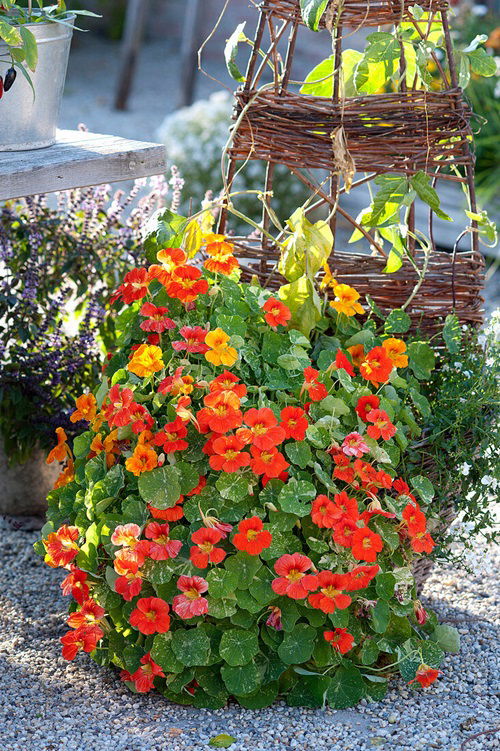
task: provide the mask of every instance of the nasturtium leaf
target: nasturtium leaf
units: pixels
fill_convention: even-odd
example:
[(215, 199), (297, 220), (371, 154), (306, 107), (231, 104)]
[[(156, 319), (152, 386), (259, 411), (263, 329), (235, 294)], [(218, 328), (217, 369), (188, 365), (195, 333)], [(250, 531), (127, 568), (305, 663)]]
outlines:
[(76, 458), (88, 455), (90, 449), (90, 445), (94, 437), (94, 435), (91, 431), (87, 431), (75, 437), (73, 441), (73, 452)]
[(307, 503), (317, 496), (315, 487), (312, 483), (305, 481), (292, 478), (281, 490), (278, 498), (279, 504), (282, 510), (286, 512), (295, 514), (301, 517), (308, 515), (310, 512), (311, 504)]
[(389, 622), (390, 614), (389, 605), (385, 600), (379, 599), (376, 604), (371, 610), (371, 616), (372, 626), (375, 632), (382, 634), (386, 631)]
[(314, 676), (305, 675), (301, 675), (299, 681), (296, 682), (291, 691), (287, 694), (286, 701), (289, 706), (302, 706), (312, 708), (320, 708), (324, 706), (325, 702), (325, 695), (330, 685), (331, 681), (330, 676), (318, 674)]
[(333, 94), (334, 72), (335, 64), (333, 55), (318, 63), (313, 70), (308, 73), (303, 84), (300, 89), (300, 93), (306, 95), (322, 97), (331, 97)]
[(228, 598), (222, 599), (210, 598), (209, 605), (208, 614), (213, 617), (219, 619), (227, 618), (235, 614), (237, 610), (236, 600)]
[(245, 665), (251, 661), (259, 652), (259, 647), (257, 635), (255, 632), (238, 628), (234, 628), (225, 630), (222, 636), (219, 649), (220, 656), (231, 666), (238, 666)]
[(384, 331), (391, 336), (407, 332), (411, 325), (411, 318), (403, 309), (393, 309), (389, 314), (384, 325)]
[(247, 332), (247, 326), (244, 320), (241, 316), (222, 313), (217, 314), (217, 325), (226, 333), (230, 336), (238, 335), (244, 338)]
[(300, 5), (302, 17), (304, 22), (311, 30), (316, 31), (319, 29), (319, 24), (328, 4), (328, 0), (300, 0)]
[(244, 33), (246, 22), (243, 22), (238, 25), (227, 41), (225, 46), (224, 53), (227, 70), (233, 79), (240, 83), (245, 81), (245, 76), (240, 71), (236, 63), (236, 59), (238, 52), (238, 47), (239, 43), (245, 41), (246, 37)]
[(446, 316), (442, 334), (448, 350), (452, 354), (457, 354), (460, 350), (462, 338), (461, 324), (456, 314), (450, 314)]
[(185, 461), (176, 462), (175, 469), (178, 475), (178, 478), (181, 494), (185, 495), (191, 492), (199, 484), (199, 472), (194, 464), (192, 464)]
[(213, 567), (205, 576), (209, 586), (208, 594), (216, 598), (225, 598), (232, 594), (238, 585), (238, 575), (236, 571), (222, 568), (217, 568)]
[(408, 347), (409, 361), (410, 367), (418, 380), (427, 380), (431, 377), (431, 373), (435, 366), (435, 356), (433, 351), (429, 345), (425, 342), (411, 342)]
[(216, 482), (216, 487), (223, 498), (234, 501), (241, 501), (249, 495), (250, 486), (248, 477), (240, 476), (236, 475), (236, 473), (227, 473), (221, 472)]
[(434, 488), (430, 480), (422, 475), (418, 475), (410, 479), (410, 484), (420, 497), (422, 501), (426, 504), (430, 503), (434, 497), (435, 493)]
[(427, 398), (422, 394), (414, 388), (410, 388), (409, 391), (410, 396), (415, 406), (423, 417), (428, 418), (431, 414), (431, 407), (429, 402)]
[(487, 53), (485, 49), (481, 47), (466, 53), (469, 60), (472, 71), (477, 75), (488, 77), (494, 76), (497, 70), (497, 66), (495, 58)]
[(379, 573), (375, 580), (376, 590), (377, 596), (384, 600), (389, 600), (393, 596), (396, 582), (396, 578), (394, 576), (390, 571), (385, 573)]
[(211, 738), (209, 742), (209, 746), (220, 748), (228, 748), (236, 742), (236, 738), (230, 735), (224, 733), (218, 735)]
[(445, 624), (441, 624), (436, 626), (433, 632), (431, 633), (429, 638), (436, 643), (442, 649), (447, 652), (457, 654), (460, 649), (460, 636), (458, 630), (454, 627)]
[(195, 666), (208, 664), (210, 649), (210, 640), (204, 631), (199, 628), (190, 628), (188, 629), (180, 629), (173, 632), (172, 637), (172, 649), (177, 659), (186, 666)]
[(172, 673), (181, 673), (184, 669), (184, 665), (175, 655), (172, 648), (172, 635), (169, 633), (165, 634), (157, 634), (153, 640), (153, 645), (151, 649), (151, 657), (165, 672)]
[(293, 630), (286, 633), (282, 643), (278, 649), (278, 655), (283, 662), (289, 664), (300, 664), (306, 662), (312, 654), (316, 635), (316, 629), (307, 624), (298, 623)]
[(379, 649), (377, 645), (374, 640), (368, 638), (363, 644), (360, 655), (362, 664), (365, 665), (371, 665), (377, 660), (379, 653)]
[(331, 707), (337, 709), (342, 709), (353, 706), (362, 698), (365, 692), (365, 685), (361, 673), (358, 668), (351, 664), (339, 666), (332, 675), (331, 681), (326, 693), (326, 697)]
[(179, 482), (179, 475), (174, 466), (167, 465), (141, 474), (138, 481), (138, 487), (141, 497), (155, 508), (163, 510), (174, 506), (181, 494), (181, 490)]
[(311, 449), (306, 441), (296, 441), (285, 444), (285, 452), (290, 462), (297, 465), (304, 470), (312, 459)]
[(248, 589), (256, 574), (261, 567), (261, 563), (258, 556), (253, 556), (243, 551), (239, 551), (238, 553), (226, 559), (224, 565), (226, 569), (236, 575), (237, 579), (237, 588), (243, 590)]
[(305, 336), (309, 336), (311, 331), (321, 318), (322, 314), (322, 306), (321, 299), (316, 290), (314, 283), (307, 275), (303, 275), (289, 284), (283, 285), (279, 288), (278, 294), (280, 299), (286, 304), (292, 314), (289, 325), (303, 333)]
[(264, 686), (262, 686), (256, 691), (250, 694), (236, 697), (239, 703), (244, 707), (248, 709), (261, 709), (272, 705), (278, 694), (278, 681), (273, 681)]
[(243, 695), (250, 694), (259, 688), (263, 672), (261, 666), (253, 661), (243, 666), (233, 666), (226, 664), (221, 667), (221, 676), (228, 691), (233, 695)]
[(420, 645), (423, 662), (434, 668), (439, 668), (444, 658), (445, 654), (443, 650), (437, 643), (431, 640), (422, 641)]

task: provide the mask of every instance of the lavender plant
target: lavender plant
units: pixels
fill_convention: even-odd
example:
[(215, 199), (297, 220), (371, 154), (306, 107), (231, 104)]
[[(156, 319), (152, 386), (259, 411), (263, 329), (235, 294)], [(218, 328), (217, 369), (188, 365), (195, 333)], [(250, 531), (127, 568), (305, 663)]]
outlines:
[[(163, 177), (150, 180), (137, 180), (128, 194), (121, 190), (112, 193), (108, 185), (59, 193), (53, 203), (43, 195), (5, 203), (0, 209), (0, 434), (10, 463), (25, 461), (37, 447), (47, 448), (53, 443), (54, 429), (61, 424), (70, 435), (81, 426), (72, 424), (69, 417), (74, 407), (73, 396), (92, 384), (99, 370), (103, 350), (112, 350), (115, 338), (114, 321), (104, 313), (108, 297), (130, 265), (137, 265), (140, 252), (140, 230), (151, 214), (164, 203), (170, 187)], [(175, 198), (180, 186), (180, 177), (174, 168), (171, 183)], [(140, 197), (147, 183), (149, 192)]]

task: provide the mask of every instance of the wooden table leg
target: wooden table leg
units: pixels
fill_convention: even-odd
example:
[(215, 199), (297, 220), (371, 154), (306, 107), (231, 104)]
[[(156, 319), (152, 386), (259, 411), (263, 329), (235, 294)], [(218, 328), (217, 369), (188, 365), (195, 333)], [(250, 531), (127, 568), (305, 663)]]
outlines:
[(142, 44), (144, 29), (148, 6), (148, 0), (128, 0), (126, 17), (121, 52), (121, 59), (119, 77), (115, 97), (115, 108), (118, 110), (125, 110), (132, 85), (135, 73), (138, 55)]
[(202, 26), (202, 5), (200, 0), (187, 0), (181, 48), (180, 71), (180, 81), (178, 103), (178, 108), (190, 105), (193, 100), (195, 81), (197, 70), (197, 51), (203, 37)]

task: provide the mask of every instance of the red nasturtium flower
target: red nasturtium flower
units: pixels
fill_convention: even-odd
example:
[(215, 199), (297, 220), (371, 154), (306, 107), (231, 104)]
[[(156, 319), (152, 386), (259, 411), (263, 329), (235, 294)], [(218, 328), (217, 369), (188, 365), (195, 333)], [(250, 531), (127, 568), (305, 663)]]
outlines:
[(410, 543), (413, 550), (418, 553), (431, 553), (435, 546), (435, 542), (431, 536), (428, 532), (418, 532), (415, 536), (411, 538)]
[(213, 407), (203, 407), (197, 414), (197, 419), (202, 433), (211, 430), (216, 433), (223, 434), (237, 428), (241, 425), (243, 417), (241, 411), (222, 400), (223, 398)]
[(313, 608), (322, 610), (325, 613), (333, 613), (337, 609), (346, 609), (351, 603), (351, 597), (346, 594), (344, 590), (348, 589), (350, 582), (348, 577), (343, 574), (335, 574), (329, 571), (321, 571), (317, 576), (317, 586), (320, 591), (308, 596), (308, 602)]
[(231, 436), (221, 436), (215, 439), (211, 444), (214, 454), (210, 457), (209, 462), (212, 469), (229, 473), (237, 472), (241, 468), (250, 464), (250, 455), (242, 450), (245, 446), (245, 442), (237, 435)]
[(367, 414), (373, 410), (379, 409), (380, 400), (378, 396), (374, 394), (369, 395), (360, 397), (358, 400), (355, 410), (359, 417), (365, 422), (367, 421)]
[(208, 583), (202, 577), (196, 576), (182, 576), (178, 578), (177, 586), (183, 594), (177, 595), (173, 598), (172, 608), (176, 614), (183, 619), (187, 619), (204, 614), (208, 612), (208, 600), (201, 595), (208, 590)]
[(195, 301), (199, 295), (208, 293), (208, 282), (201, 278), (202, 274), (201, 270), (193, 266), (186, 265), (178, 267), (174, 269), (166, 286), (167, 294), (171, 297), (176, 298), (185, 304), (187, 304)]
[(57, 531), (49, 534), (45, 542), (46, 551), (45, 562), (52, 567), (67, 566), (77, 555), (80, 549), (77, 543), (80, 533), (78, 528), (74, 526), (69, 526), (65, 524), (60, 527)]
[(217, 543), (225, 537), (222, 532), (214, 528), (201, 527), (192, 534), (191, 539), (195, 544), (190, 551), (190, 559), (194, 566), (198, 568), (206, 568), (211, 563), (217, 564), (223, 561), (226, 556), (226, 552), (222, 548), (216, 547)]
[(355, 431), (348, 434), (344, 439), (342, 445), (342, 450), (345, 455), (348, 456), (360, 457), (369, 452), (369, 448), (366, 443), (362, 435)]
[(337, 628), (330, 631), (325, 631), (323, 635), (326, 641), (330, 643), (333, 648), (341, 654), (344, 654), (351, 650), (354, 644), (354, 636), (348, 632), (346, 628)]
[(354, 591), (364, 589), (369, 586), (370, 583), (380, 570), (379, 565), (362, 565), (356, 567), (347, 573), (346, 575), (349, 581), (347, 588), (350, 591)]
[(166, 677), (160, 666), (153, 661), (149, 652), (140, 660), (141, 666), (138, 670), (131, 674), (126, 671), (122, 671), (122, 679), (133, 682), (137, 692), (142, 693), (148, 693), (153, 687), (155, 677)]
[(130, 412), (137, 406), (134, 400), (132, 390), (128, 388), (120, 389), (119, 385), (117, 383), (111, 387), (107, 398), (109, 403), (104, 408), (104, 415), (110, 427), (123, 427), (129, 424), (131, 419)]
[(180, 340), (171, 342), (172, 348), (176, 351), (184, 351), (191, 353), (203, 354), (208, 351), (209, 347), (205, 343), (205, 337), (207, 333), (207, 330), (199, 326), (189, 327), (191, 326), (185, 326), (179, 329), (179, 333), (183, 338), (184, 341)]
[(416, 502), (415, 496), (411, 494), (410, 489), (407, 483), (401, 478), (397, 478), (397, 479), (393, 481), (392, 486), (394, 490), (398, 496), (403, 495), (408, 496), (415, 504)]
[(177, 521), (184, 516), (184, 511), (182, 507), (184, 500), (184, 496), (180, 496), (175, 503), (174, 506), (166, 509), (158, 509), (149, 504), (147, 507), (151, 514), (154, 518), (170, 522)]
[(72, 612), (67, 619), (67, 624), (72, 628), (77, 629), (82, 627), (97, 626), (105, 615), (105, 609), (98, 605), (98, 603), (91, 599), (87, 599), (82, 605), (79, 610)]
[(359, 517), (357, 500), (353, 497), (348, 496), (347, 492), (343, 491), (340, 493), (335, 494), (333, 500), (338, 512), (338, 518), (347, 518), (355, 522)]
[(87, 583), (88, 576), (87, 573), (79, 569), (74, 564), (70, 564), (70, 572), (60, 584), (63, 595), (67, 596), (71, 595), (76, 602), (81, 605), (89, 598), (90, 589)]
[(145, 331), (160, 334), (167, 330), (176, 328), (176, 323), (171, 318), (167, 316), (168, 308), (163, 306), (158, 307), (152, 303), (146, 301), (142, 306), (139, 312), (141, 316), (148, 319), (140, 323), (140, 328)]
[(410, 536), (415, 536), (426, 531), (426, 518), (424, 514), (421, 510), (419, 504), (415, 502), (415, 504), (410, 503), (405, 506), (402, 513), (403, 520), (407, 527)]
[(362, 528), (358, 528), (353, 532), (352, 539), (352, 545), (351, 550), (353, 555), (356, 559), (372, 563), (376, 561), (377, 554), (383, 549), (383, 542), (380, 536), (367, 527)]
[(104, 632), (99, 626), (95, 626), (83, 627), (70, 631), (60, 639), (62, 646), (62, 654), (63, 658), (70, 661), (74, 659), (79, 652), (82, 651), (89, 653), (95, 650), (99, 641), (104, 636)]
[(265, 311), (264, 319), (272, 328), (276, 329), (278, 325), (286, 326), (291, 317), (291, 313), (288, 307), (279, 300), (271, 297), (264, 304), (261, 309)]
[(328, 395), (328, 391), (325, 385), (317, 380), (319, 375), (319, 371), (309, 366), (304, 369), (304, 382), (302, 386), (301, 393), (307, 392), (310, 401), (317, 402), (315, 401), (320, 401)]
[(176, 418), (175, 420), (164, 425), (163, 429), (154, 436), (154, 442), (156, 446), (161, 446), (166, 454), (172, 453), (176, 451), (181, 451), (187, 449), (189, 445), (185, 439), (187, 436), (187, 429), (184, 423), (180, 418)]
[(271, 582), (272, 590), (279, 595), (285, 595), (293, 599), (303, 599), (307, 597), (309, 591), (315, 589), (317, 584), (317, 579), (315, 575), (305, 574), (313, 565), (312, 561), (306, 556), (299, 553), (287, 554), (282, 556), (275, 562), (274, 568), (279, 577)]
[(261, 450), (252, 445), (250, 450), (252, 457), (250, 465), (253, 472), (258, 475), (262, 474), (272, 478), (280, 477), (278, 476), (290, 466), (283, 456), (275, 447), (265, 450)]
[(347, 372), (350, 376), (355, 377), (354, 369), (352, 364), (345, 354), (338, 350), (336, 354), (335, 360), (331, 367), (337, 369), (342, 369)]
[(157, 522), (150, 522), (146, 527), (144, 531), (145, 536), (150, 541), (148, 547), (148, 556), (154, 560), (166, 560), (174, 558), (178, 555), (182, 547), (182, 541), (174, 539), (170, 539), (169, 535), (170, 531), (168, 523), (161, 524)]
[(111, 296), (110, 301), (112, 303), (121, 298), (125, 304), (130, 304), (137, 300), (144, 298), (148, 294), (148, 290), (150, 279), (148, 269), (144, 268), (136, 268), (125, 274), (123, 282), (118, 288), (115, 293)]
[(438, 677), (443, 671), (431, 668), (429, 665), (421, 663), (418, 667), (415, 678), (409, 681), (409, 685), (417, 681), (421, 686), (425, 688), (431, 685)]
[(141, 528), (136, 523), (130, 523), (123, 525), (118, 525), (111, 536), (111, 541), (114, 546), (123, 546), (133, 548), (136, 546), (139, 540), (141, 532)]
[(252, 555), (259, 555), (264, 549), (269, 548), (272, 542), (272, 536), (270, 532), (264, 529), (262, 520), (255, 516), (251, 518), (243, 520), (238, 524), (238, 532), (233, 538), (233, 545), (238, 549), (246, 552)]
[(139, 569), (139, 565), (136, 561), (115, 559), (114, 566), (116, 571), (119, 575), (114, 584), (115, 591), (123, 597), (126, 601), (130, 601), (141, 592), (143, 576)]
[(396, 432), (396, 427), (392, 424), (388, 415), (384, 410), (374, 409), (366, 414), (366, 420), (374, 424), (367, 427), (367, 432), (370, 437), (376, 440), (380, 438), (384, 440), (389, 440)]
[(347, 517), (343, 517), (335, 526), (333, 536), (334, 542), (344, 547), (351, 547), (353, 535), (358, 528), (355, 521)]
[(362, 376), (376, 386), (387, 381), (393, 369), (393, 362), (388, 356), (385, 349), (378, 345), (368, 352), (360, 366), (360, 372)]
[(136, 603), (136, 607), (132, 612), (129, 619), (131, 626), (144, 634), (149, 635), (156, 633), (166, 633), (170, 628), (170, 618), (169, 613), (170, 607), (163, 599), (156, 597), (140, 598)]
[(247, 393), (247, 389), (246, 385), (240, 383), (237, 376), (226, 370), (221, 374), (212, 380), (209, 384), (209, 389), (211, 393), (229, 392), (235, 395), (238, 399), (242, 399)]
[(305, 413), (303, 409), (299, 407), (290, 406), (282, 409), (280, 415), (281, 419), (280, 426), (285, 432), (285, 438), (288, 439), (292, 438), (298, 441), (304, 440), (306, 436), (306, 431), (309, 424)]
[(319, 528), (333, 528), (340, 519), (342, 515), (337, 506), (325, 495), (320, 495), (312, 502), (311, 515), (312, 520)]
[(278, 425), (277, 419), (270, 408), (265, 407), (260, 409), (251, 408), (244, 414), (243, 421), (247, 427), (238, 428), (237, 435), (245, 444), (251, 444), (264, 451), (272, 448), (282, 443), (286, 435), (284, 429)]

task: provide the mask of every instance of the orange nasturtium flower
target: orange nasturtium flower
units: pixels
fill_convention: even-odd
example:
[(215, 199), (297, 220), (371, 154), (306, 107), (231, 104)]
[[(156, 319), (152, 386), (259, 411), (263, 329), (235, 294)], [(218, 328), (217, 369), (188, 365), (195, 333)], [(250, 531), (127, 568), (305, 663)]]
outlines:
[(338, 313), (342, 313), (349, 317), (355, 315), (356, 313), (363, 314), (364, 310), (360, 303), (356, 302), (360, 299), (360, 294), (353, 288), (345, 284), (339, 284), (334, 287), (334, 292), (336, 297), (335, 301), (330, 301), (330, 306), (334, 308)]
[(326, 263), (323, 265), (324, 275), (320, 283), (320, 291), (330, 286), (333, 290), (338, 284), (337, 280), (333, 276), (328, 264)]
[(210, 257), (204, 264), (205, 268), (210, 271), (227, 275), (231, 274), (233, 270), (237, 269), (239, 266), (238, 260), (233, 256), (234, 248), (233, 244), (228, 242), (224, 235), (212, 234), (204, 236), (204, 241), (206, 244), (206, 252)]
[(382, 345), (385, 350), (387, 355), (395, 367), (399, 367), (403, 368), (408, 366), (408, 357), (405, 353), (407, 348), (404, 341), (396, 338), (389, 338), (383, 341)]
[(81, 420), (91, 421), (96, 417), (97, 409), (97, 405), (96, 400), (93, 394), (89, 393), (90, 394), (84, 394), (75, 399), (76, 409), (70, 417), (71, 422), (77, 422)]
[(164, 368), (164, 364), (162, 358), (162, 352), (161, 348), (155, 345), (142, 344), (133, 354), (127, 367), (129, 371), (142, 378), (150, 376)]
[(132, 456), (127, 459), (125, 465), (127, 470), (138, 476), (142, 473), (153, 469), (157, 466), (158, 460), (156, 452), (148, 446), (143, 444), (138, 444), (135, 448)]
[(205, 338), (206, 345), (211, 348), (204, 354), (207, 361), (216, 366), (221, 365), (228, 367), (232, 366), (238, 360), (238, 354), (236, 350), (228, 345), (230, 338), (221, 328), (216, 328), (215, 330), (208, 332)]
[(67, 435), (62, 427), (56, 428), (57, 444), (49, 453), (46, 459), (46, 463), (50, 464), (55, 461), (64, 462), (67, 458), (71, 458), (71, 453), (67, 443)]

